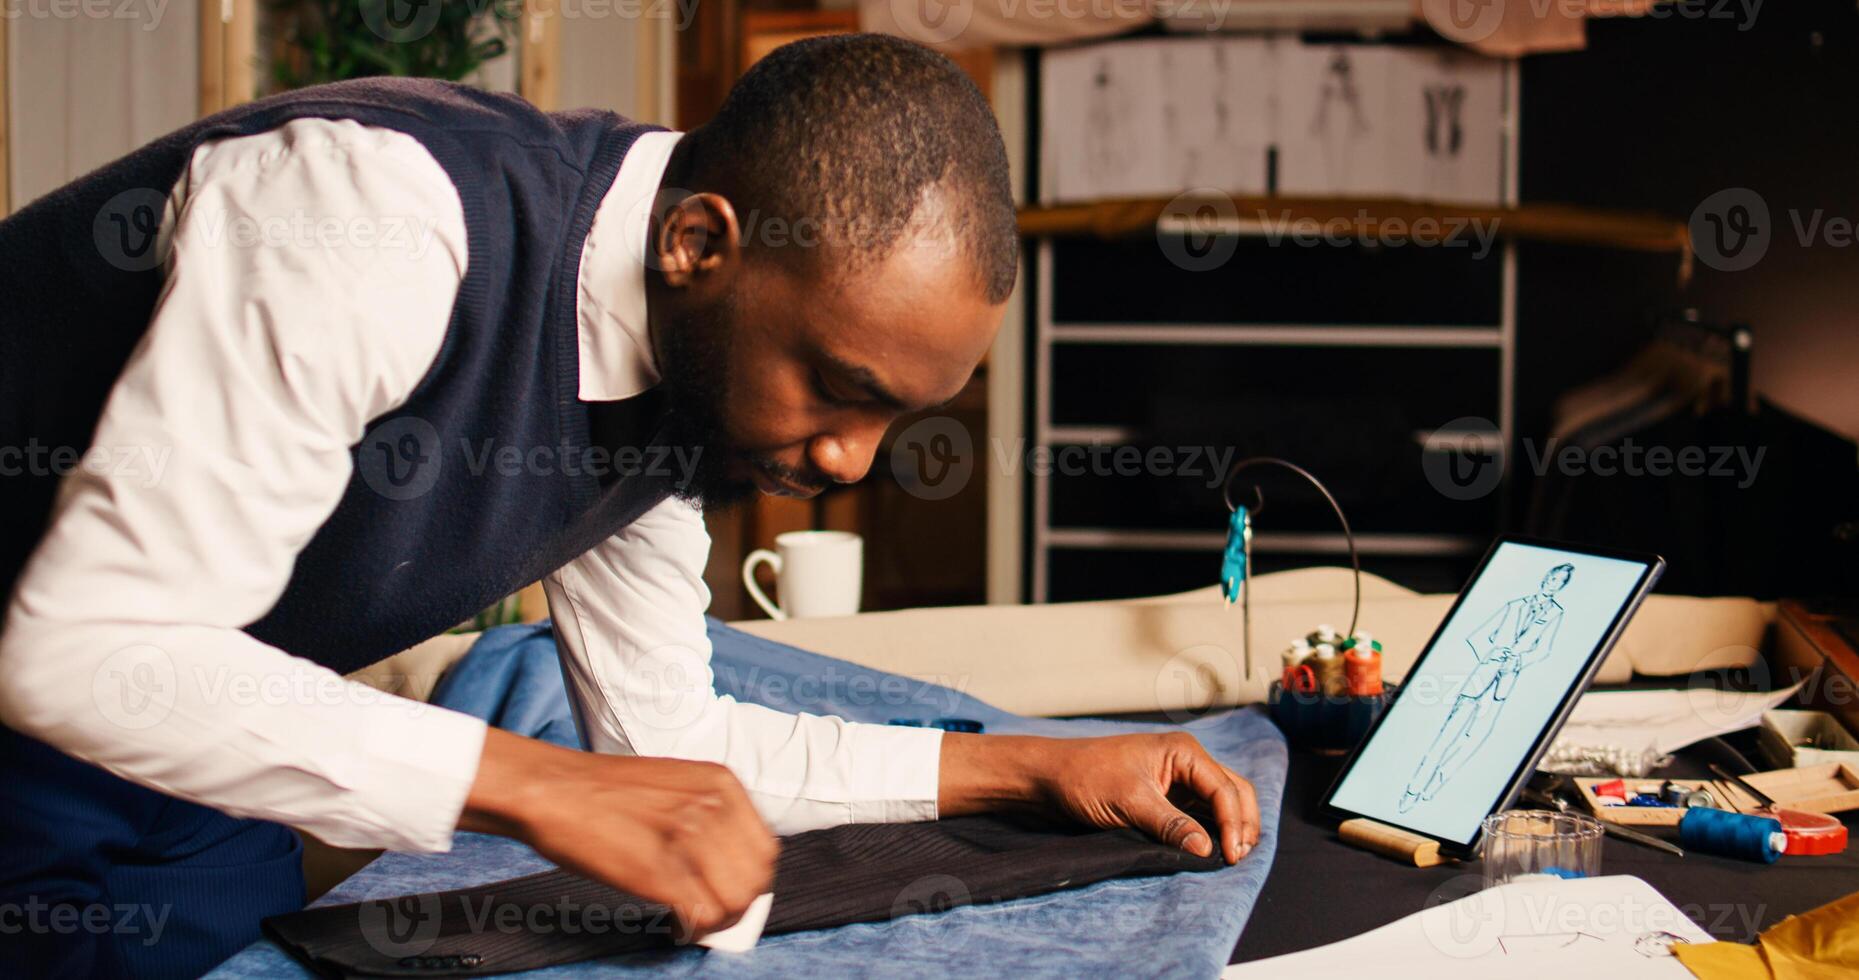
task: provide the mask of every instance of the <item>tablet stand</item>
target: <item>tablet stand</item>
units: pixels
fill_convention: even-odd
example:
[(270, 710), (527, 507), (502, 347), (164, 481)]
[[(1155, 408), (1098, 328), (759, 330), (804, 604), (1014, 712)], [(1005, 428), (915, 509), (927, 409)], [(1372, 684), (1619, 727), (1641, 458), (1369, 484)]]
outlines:
[(1358, 817), (1343, 822), (1339, 827), (1339, 834), (1346, 843), (1423, 868), (1436, 866), (1450, 860), (1440, 854), (1438, 841), (1366, 818)]

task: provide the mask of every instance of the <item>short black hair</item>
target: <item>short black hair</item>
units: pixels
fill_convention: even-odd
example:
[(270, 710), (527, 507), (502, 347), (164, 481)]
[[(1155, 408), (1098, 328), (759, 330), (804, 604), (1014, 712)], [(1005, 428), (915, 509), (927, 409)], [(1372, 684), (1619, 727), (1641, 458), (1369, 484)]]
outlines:
[[(784, 222), (780, 241), (833, 246), (842, 268), (882, 259), (906, 232), (948, 235), (974, 265), (978, 284), (993, 304), (1007, 300), (1018, 272), (1018, 236), (1005, 148), (991, 106), (966, 74), (946, 56), (908, 40), (876, 34), (843, 34), (801, 40), (777, 48), (752, 66), (730, 91), (716, 116), (684, 137), (671, 169), (672, 179), (693, 190), (714, 190), (731, 199), (750, 249), (766, 242), (748, 223)], [(942, 193), (934, 228), (912, 225), (926, 190)]]

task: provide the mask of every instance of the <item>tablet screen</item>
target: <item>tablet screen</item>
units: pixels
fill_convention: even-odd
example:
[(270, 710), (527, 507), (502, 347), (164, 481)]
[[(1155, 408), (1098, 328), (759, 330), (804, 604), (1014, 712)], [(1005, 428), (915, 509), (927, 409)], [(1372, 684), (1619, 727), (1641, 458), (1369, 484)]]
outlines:
[(1510, 541), (1500, 543), (1405, 681), (1396, 699), (1331, 796), (1332, 806), (1461, 844), (1469, 844), (1575, 686), (1582, 682), (1624, 608), (1633, 602), (1649, 570), (1647, 563)]

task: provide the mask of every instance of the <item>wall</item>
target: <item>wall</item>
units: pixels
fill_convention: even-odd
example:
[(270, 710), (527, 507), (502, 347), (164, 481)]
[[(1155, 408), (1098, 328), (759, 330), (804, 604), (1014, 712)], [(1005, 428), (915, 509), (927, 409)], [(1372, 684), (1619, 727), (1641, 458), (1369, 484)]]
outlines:
[(12, 205), (15, 210), (72, 179), (194, 119), (198, 103), (198, 0), (134, 0), (106, 7), (111, 17), (74, 15), (88, 7), (72, 8), (73, 16), (53, 16), (60, 6), (22, 5), (14, 17), (9, 6), (7, 112), (11, 127), (8, 147)]
[(1749, 269), (1725, 272), (1702, 260), (1689, 287), (1678, 287), (1669, 262), (1618, 253), (1538, 247), (1526, 251), (1522, 266), (1520, 403), (1524, 433), (1545, 419), (1547, 400), (1570, 385), (1605, 372), (1645, 339), (1636, 317), (1653, 306), (1697, 306), (1707, 319), (1748, 321), (1755, 329), (1754, 382), (1760, 394), (1835, 431), (1859, 437), (1859, 307), (1852, 284), (1859, 279), (1859, 242), (1832, 243), (1825, 233), (1803, 243), (1795, 223), (1809, 224), (1816, 210), (1849, 223), (1859, 219), (1859, 12), (1850, 0), (1795, 0), (1756, 4), (1753, 19), (1741, 4), (1694, 4), (1709, 17), (1594, 21), (1587, 52), (1525, 58), (1523, 73), (1522, 191), (1526, 201), (1554, 201), (1648, 210), (1686, 219), (1713, 193), (1736, 186), (1753, 190), (1768, 206), (1767, 253)]

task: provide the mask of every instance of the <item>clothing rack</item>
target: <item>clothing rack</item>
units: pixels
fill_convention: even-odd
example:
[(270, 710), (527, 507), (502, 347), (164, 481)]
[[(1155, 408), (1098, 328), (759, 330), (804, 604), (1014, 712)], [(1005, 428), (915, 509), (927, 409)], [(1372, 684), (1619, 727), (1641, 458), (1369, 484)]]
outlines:
[(1751, 370), (1751, 357), (1753, 345), (1753, 330), (1749, 325), (1741, 323), (1720, 324), (1702, 320), (1694, 307), (1663, 314), (1656, 318), (1657, 335), (1660, 339), (1708, 357), (1726, 356), (1729, 368), (1730, 388), (1730, 403), (1742, 414), (1750, 410)]

